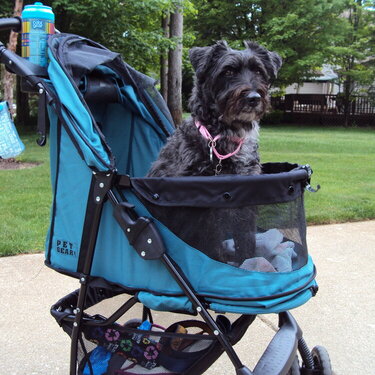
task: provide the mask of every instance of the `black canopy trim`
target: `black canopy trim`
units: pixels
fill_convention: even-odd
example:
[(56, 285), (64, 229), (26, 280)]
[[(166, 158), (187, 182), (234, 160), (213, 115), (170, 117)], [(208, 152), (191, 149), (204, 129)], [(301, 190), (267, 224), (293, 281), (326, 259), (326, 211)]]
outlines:
[(268, 163), (263, 165), (263, 174), (253, 176), (233, 175), (211, 176), (174, 177), (156, 178), (132, 178), (130, 183), (138, 196), (155, 205), (167, 207), (196, 207), (239, 208), (245, 205), (260, 205), (290, 202), (301, 196), (308, 178), (307, 172), (296, 164), (282, 163)]

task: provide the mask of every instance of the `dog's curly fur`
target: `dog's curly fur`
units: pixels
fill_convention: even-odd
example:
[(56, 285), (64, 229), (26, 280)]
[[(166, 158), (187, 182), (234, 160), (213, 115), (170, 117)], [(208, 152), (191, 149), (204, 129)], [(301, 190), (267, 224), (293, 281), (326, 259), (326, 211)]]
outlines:
[[(207, 47), (195, 47), (190, 50), (190, 57), (195, 73), (194, 87), (189, 104), (192, 116), (178, 127), (161, 151), (159, 157), (153, 164), (148, 174), (151, 177), (214, 175), (219, 161), (214, 155), (211, 159), (207, 140), (200, 134), (196, 122), (204, 125), (213, 137), (220, 135), (216, 148), (220, 154), (228, 154), (234, 151), (237, 146), (233, 139), (243, 138), (243, 143), (239, 151), (233, 156), (222, 161), (221, 173), (249, 175), (262, 173), (257, 148), (257, 143), (259, 127), (258, 123), (269, 107), (268, 89), (281, 65), (281, 59), (279, 55), (264, 48), (253, 42), (245, 42), (245, 50), (235, 50), (229, 47), (225, 41), (219, 41), (215, 45)], [(255, 235), (247, 236), (235, 239), (237, 263), (241, 263), (249, 255), (249, 248), (255, 247)], [(206, 241), (222, 241), (222, 236), (217, 236), (217, 230), (211, 229), (218, 224), (218, 211), (212, 214), (216, 218), (204, 217), (206, 221), (214, 221), (207, 230)], [(237, 210), (226, 210), (225, 216), (231, 215), (232, 226), (244, 220)], [(210, 246), (216, 254), (206, 249), (216, 259), (223, 260), (212, 242)], [(246, 215), (253, 216), (254, 227), (245, 232), (255, 232), (255, 211), (246, 211)], [(219, 228), (219, 230), (228, 232), (228, 228)], [(167, 223), (173, 227), (174, 223)]]

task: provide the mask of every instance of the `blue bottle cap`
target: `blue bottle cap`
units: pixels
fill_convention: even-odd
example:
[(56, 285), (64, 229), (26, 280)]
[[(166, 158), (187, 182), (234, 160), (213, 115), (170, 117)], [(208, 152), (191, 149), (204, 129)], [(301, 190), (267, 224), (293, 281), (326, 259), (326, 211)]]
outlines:
[(55, 16), (53, 12), (51, 7), (43, 5), (41, 2), (35, 2), (34, 4), (25, 6), (23, 11), (22, 12), (22, 19), (32, 18), (41, 19), (46, 19), (51, 21), (54, 22), (55, 18)]

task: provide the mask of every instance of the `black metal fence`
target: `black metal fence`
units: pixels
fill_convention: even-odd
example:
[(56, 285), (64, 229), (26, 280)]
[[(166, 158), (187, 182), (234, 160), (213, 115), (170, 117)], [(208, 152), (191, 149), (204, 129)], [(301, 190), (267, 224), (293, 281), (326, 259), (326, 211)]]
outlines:
[[(274, 110), (284, 111), (284, 121), (292, 122), (301, 121), (325, 124), (339, 124), (343, 122), (345, 116), (350, 124), (367, 125), (375, 125), (375, 98), (360, 96), (351, 97), (350, 102), (345, 105), (344, 98), (340, 95), (308, 94), (288, 94), (280, 98), (272, 98), (272, 106)], [(347, 108), (347, 112), (345, 114), (345, 108)]]
[[(309, 94), (288, 94), (283, 97), (273, 99), (273, 109), (281, 109), (290, 112), (308, 112), (331, 113), (333, 114), (338, 113), (344, 113), (344, 98), (339, 95)], [(375, 98), (356, 96), (351, 98), (349, 105), (350, 114), (375, 114)]]

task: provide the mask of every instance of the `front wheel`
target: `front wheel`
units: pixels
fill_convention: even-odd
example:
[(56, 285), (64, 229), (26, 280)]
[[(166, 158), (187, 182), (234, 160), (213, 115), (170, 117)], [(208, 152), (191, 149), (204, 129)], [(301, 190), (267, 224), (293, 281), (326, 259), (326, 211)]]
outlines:
[(331, 363), (328, 352), (323, 346), (316, 346), (311, 350), (311, 354), (314, 362), (314, 369), (320, 371), (319, 374), (322, 375), (331, 375), (333, 374), (332, 370)]

